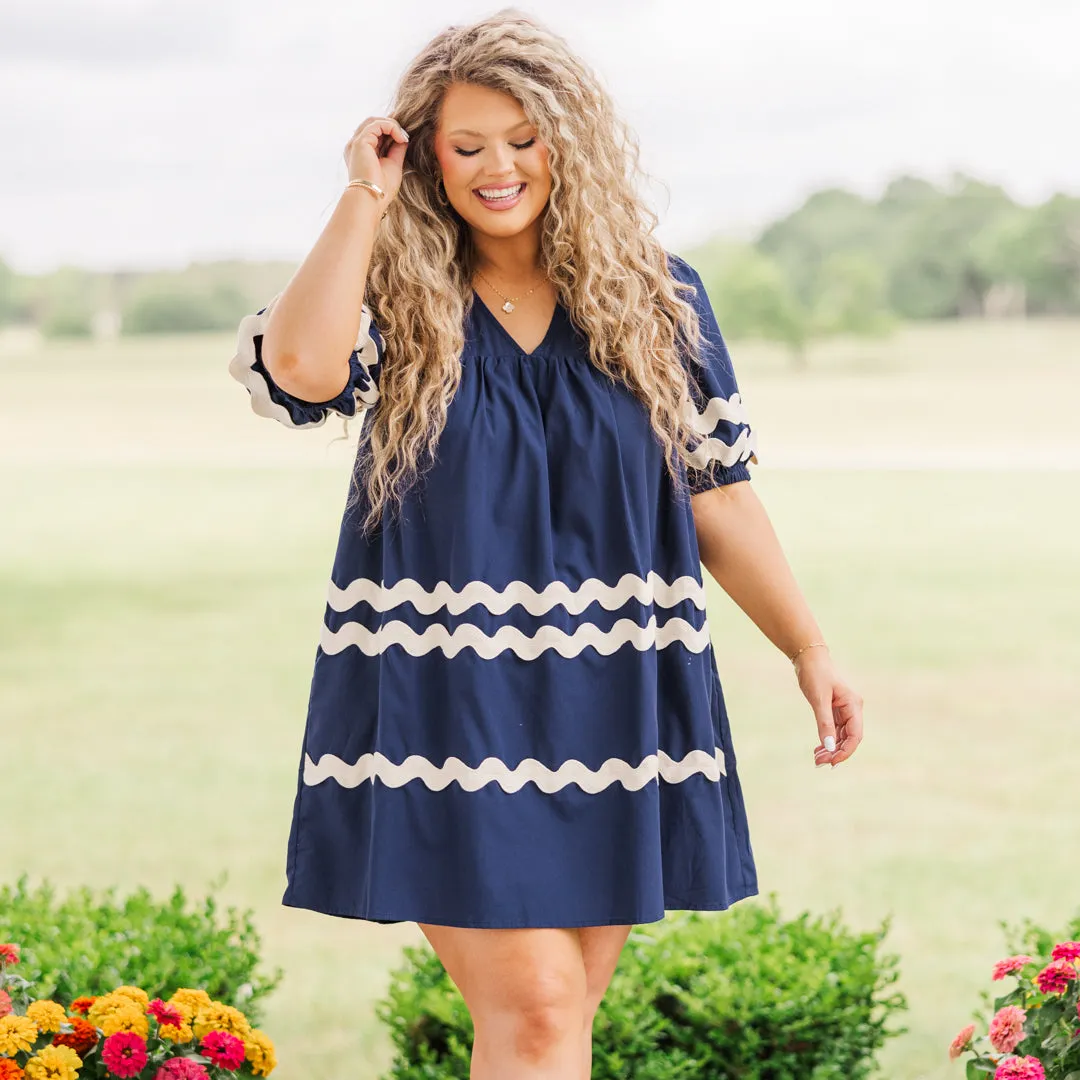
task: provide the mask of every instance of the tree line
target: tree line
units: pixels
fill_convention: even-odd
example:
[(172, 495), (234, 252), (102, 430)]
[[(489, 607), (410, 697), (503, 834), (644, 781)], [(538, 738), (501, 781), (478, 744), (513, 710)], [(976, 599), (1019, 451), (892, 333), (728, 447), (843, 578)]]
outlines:
[(689, 256), (700, 271), (727, 337), (762, 337), (785, 343), (799, 360), (812, 339), (843, 334), (864, 336), (885, 333), (899, 320), (1080, 315), (1080, 198), (1058, 193), (1037, 206), (1020, 205), (1002, 188), (959, 173), (941, 186), (911, 175), (894, 179), (875, 200), (837, 187), (818, 191), (790, 214), (768, 225), (752, 242), (738, 244), (719, 237), (700, 246)]
[[(942, 185), (909, 175), (895, 179), (874, 199), (838, 187), (815, 192), (791, 213), (769, 224), (749, 243), (714, 237), (685, 254), (701, 273), (727, 337), (757, 337), (783, 342), (799, 360), (814, 339), (844, 334), (865, 336), (887, 333), (899, 320), (1080, 315), (1080, 198), (1059, 193), (1037, 205), (1020, 205), (1001, 187), (958, 174)], [(96, 272), (68, 266), (44, 275), (19, 275), (0, 258), (0, 323), (28, 323), (49, 337), (221, 331), (234, 329), (243, 315), (262, 306), (293, 272), (292, 264), (225, 261), (192, 264), (183, 270)]]

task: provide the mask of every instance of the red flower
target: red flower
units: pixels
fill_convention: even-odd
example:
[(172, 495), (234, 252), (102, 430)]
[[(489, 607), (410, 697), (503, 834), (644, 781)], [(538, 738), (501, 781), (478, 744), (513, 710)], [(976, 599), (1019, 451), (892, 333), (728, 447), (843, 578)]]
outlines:
[(184, 1022), (184, 1017), (178, 1009), (159, 998), (155, 998), (148, 1004), (147, 1013), (155, 1017), (160, 1025), (170, 1025), (180, 1028)]
[(101, 1057), (109, 1072), (120, 1078), (136, 1077), (144, 1068), (148, 1059), (145, 1040), (138, 1034), (128, 1031), (121, 1031), (108, 1036), (103, 1043)]
[(1024, 1057), (1011, 1057), (1004, 1060), (998, 1067), (993, 1075), (994, 1080), (1045, 1080), (1045, 1071), (1039, 1059), (1029, 1056)]
[(175, 1057), (165, 1061), (155, 1074), (154, 1080), (208, 1080), (209, 1075), (203, 1065), (186, 1058)]
[(1080, 942), (1076, 941), (1067, 941), (1054, 945), (1051, 955), (1051, 960), (1066, 960), (1070, 961), (1080, 959)]
[(15, 964), (20, 963), (20, 946), (12, 943), (4, 943), (0, 945), (0, 963)]
[(53, 1044), (67, 1046), (74, 1050), (80, 1057), (84, 1057), (96, 1043), (98, 1039), (97, 1029), (92, 1023), (80, 1017), (75, 1017), (71, 1022), (73, 1026), (73, 1031), (69, 1033), (57, 1033), (53, 1039)]
[(1027, 964), (1036, 962), (1034, 958), (1023, 954), (1009, 957), (995, 964), (991, 978), (995, 980), (1003, 979), (1007, 975), (1018, 971)]
[(13, 1005), (9, 994), (5, 990), (0, 990), (0, 1017), (6, 1016), (13, 1012)]
[(975, 1029), (975, 1024), (969, 1024), (959, 1032), (950, 1045), (949, 1050), (949, 1055), (950, 1059), (955, 1059), (966, 1050), (970, 1048), (972, 1039)]
[(97, 999), (96, 996), (80, 996), (73, 1000), (69, 1008), (70, 1012), (86, 1015), (90, 1008)]
[(234, 1035), (223, 1031), (211, 1031), (204, 1036), (200, 1044), (200, 1049), (216, 1066), (231, 1071), (238, 1070), (245, 1060), (245, 1046), (242, 1040)]
[(1035, 976), (1035, 982), (1041, 992), (1046, 994), (1061, 993), (1065, 991), (1069, 982), (1077, 979), (1077, 971), (1073, 964), (1066, 960), (1054, 960)]

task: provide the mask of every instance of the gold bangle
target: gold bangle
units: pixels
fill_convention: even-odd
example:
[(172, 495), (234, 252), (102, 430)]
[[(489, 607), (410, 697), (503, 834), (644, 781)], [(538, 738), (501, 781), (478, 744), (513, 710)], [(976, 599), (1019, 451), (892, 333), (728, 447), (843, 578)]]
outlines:
[(817, 646), (828, 647), (826, 642), (812, 642), (800, 648), (795, 654), (789, 656), (789, 659), (792, 663), (794, 665), (797, 658), (801, 653), (807, 649)]
[(347, 183), (346, 188), (355, 187), (362, 187), (371, 191), (381, 199), (385, 199), (385, 191), (372, 182), (364, 179), (354, 179)]

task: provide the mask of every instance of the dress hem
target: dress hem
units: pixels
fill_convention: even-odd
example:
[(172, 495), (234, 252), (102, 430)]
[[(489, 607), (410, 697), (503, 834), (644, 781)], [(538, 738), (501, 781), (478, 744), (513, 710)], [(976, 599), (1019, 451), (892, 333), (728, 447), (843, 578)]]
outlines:
[(658, 913), (647, 913), (633, 918), (621, 917), (598, 920), (594, 919), (559, 923), (555, 924), (535, 921), (506, 923), (488, 922), (440, 922), (438, 918), (410, 916), (391, 918), (388, 913), (368, 912), (364, 914), (282, 899), (282, 906), (311, 911), (335, 917), (385, 924), (396, 924), (411, 922), (476, 929), (572, 928), (591, 926), (624, 925), (636, 925), (662, 921), (668, 911), (723, 911), (740, 901), (760, 894), (760, 889), (756, 886), (734, 894), (725, 901), (703, 902), (691, 902), (665, 897), (663, 912)]

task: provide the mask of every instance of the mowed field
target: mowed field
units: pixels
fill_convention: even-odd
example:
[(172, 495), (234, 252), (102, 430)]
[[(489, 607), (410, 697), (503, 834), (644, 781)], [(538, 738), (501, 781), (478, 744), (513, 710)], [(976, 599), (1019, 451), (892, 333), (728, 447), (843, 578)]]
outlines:
[[(1080, 909), (1080, 424), (1080, 323), (913, 327), (884, 342), (823, 345), (802, 374), (789, 371), (780, 351), (745, 344), (733, 349), (742, 391), (760, 434), (754, 482), (842, 669), (866, 699), (866, 741), (853, 760), (836, 770), (812, 768), (816, 729), (786, 660), (710, 580), (709, 613), (733, 728), (763, 893), (775, 890), (786, 913), (838, 909), (857, 930), (893, 920), (885, 948), (900, 954), (909, 1033), (891, 1043), (881, 1059), (889, 1080), (955, 1077), (944, 1048), (970, 1015), (1004, 946), (998, 921), (1030, 916), (1057, 928)], [(0, 815), (0, 875), (68, 885), (146, 885), (164, 897), (178, 881), (196, 898), (226, 870), (225, 901), (254, 909), (269, 965), (282, 964), (287, 976), (268, 1003), (265, 1027), (278, 1044), (281, 1080), (374, 1080), (390, 1059), (389, 1046), (371, 1011), (404, 944), (423, 940), (416, 926), (382, 927), (283, 908), (284, 860), (311, 669), (351, 456), (337, 420), (314, 432), (293, 432), (250, 414), (246, 392), (226, 376), (234, 335), (0, 349)]]

